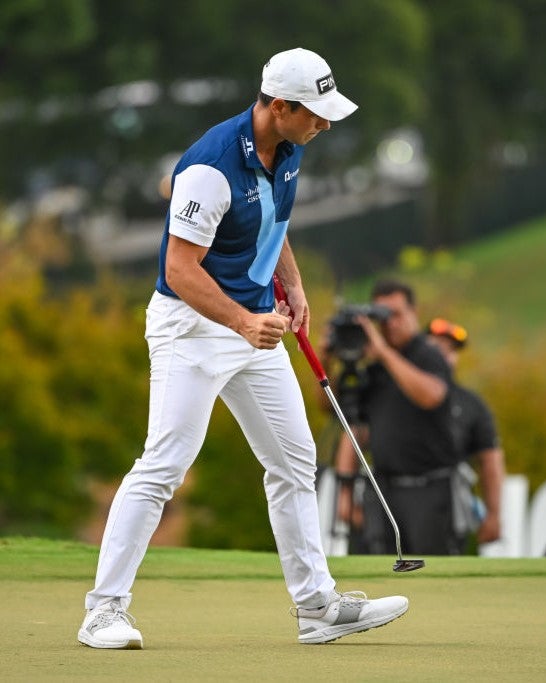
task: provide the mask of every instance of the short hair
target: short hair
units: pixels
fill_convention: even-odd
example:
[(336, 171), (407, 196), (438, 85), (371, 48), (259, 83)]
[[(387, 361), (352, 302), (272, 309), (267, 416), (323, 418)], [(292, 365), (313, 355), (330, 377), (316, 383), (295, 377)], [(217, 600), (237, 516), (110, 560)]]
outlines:
[(400, 281), (393, 279), (384, 279), (376, 282), (371, 293), (372, 300), (380, 296), (388, 296), (395, 293), (399, 293), (403, 294), (408, 304), (414, 308), (416, 301), (414, 290), (408, 285)]
[[(270, 103), (276, 98), (272, 96), (266, 94), (260, 91), (257, 96), (259, 101), (265, 106), (269, 106)], [(301, 103), (298, 101), (288, 100), (284, 100), (289, 106), (292, 112), (300, 107)]]

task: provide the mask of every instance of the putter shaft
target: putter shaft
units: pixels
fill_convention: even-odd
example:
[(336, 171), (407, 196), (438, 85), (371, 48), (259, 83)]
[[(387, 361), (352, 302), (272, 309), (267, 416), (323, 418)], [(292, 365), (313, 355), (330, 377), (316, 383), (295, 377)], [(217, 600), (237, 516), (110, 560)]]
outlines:
[[(390, 522), (394, 531), (398, 560), (393, 567), (394, 571), (410, 571), (424, 567), (424, 560), (404, 560), (401, 551), (400, 531), (392, 513), (384, 497), (349, 425), (332, 391), (326, 373), (311, 344), (304, 329), (300, 328), (295, 334), (300, 347), (319, 382), (325, 391), (371, 483)], [(274, 273), (273, 280), (275, 298), (288, 304), (287, 296), (278, 276)]]
[(369, 479), (394, 530), (397, 553), (399, 560), (402, 560), (401, 545), (399, 528), (391, 511), (360, 448), (358, 443), (332, 391), (331, 387), (322, 380), (321, 383), (356, 453)]

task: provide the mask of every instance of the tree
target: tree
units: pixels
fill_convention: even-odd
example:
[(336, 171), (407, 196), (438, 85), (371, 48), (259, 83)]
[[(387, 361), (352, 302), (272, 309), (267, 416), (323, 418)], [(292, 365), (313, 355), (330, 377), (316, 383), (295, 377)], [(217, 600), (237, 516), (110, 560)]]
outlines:
[(0, 61), (0, 99), (30, 94), (32, 98), (43, 97), (63, 92), (73, 93), (80, 88), (80, 79), (73, 60), (95, 39), (97, 28), (93, 14), (93, 0), (4, 0), (0, 6), (0, 45), (2, 49)]
[[(0, 358), (0, 512), (2, 530), (66, 535), (72, 532), (89, 511), (90, 503), (88, 484), (90, 478), (110, 479), (125, 472), (141, 449), (146, 421), (148, 363), (142, 334), (143, 320), (126, 307), (113, 282), (104, 282), (88, 292), (73, 290), (63, 298), (52, 298), (47, 289), (35, 251), (25, 247), (7, 247), (3, 244), (0, 248)], [(34, 227), (42, 232), (49, 229), (43, 224)]]
[[(532, 0), (521, 2), (486, 0), (477, 3), (470, 0), (438, 3), (431, 0), (419, 0), (429, 19), (431, 42), (424, 88), (427, 94), (427, 114), (423, 122), (427, 151), (431, 161), (433, 175), (430, 187), (432, 198), (428, 237), (429, 247), (458, 242), (466, 238), (468, 200), (472, 193), (487, 191), (501, 168), (498, 152), (505, 142), (513, 140), (532, 141), (543, 127), (546, 107), (543, 70), (539, 66), (545, 58), (544, 42), (539, 38), (546, 26), (546, 7), (544, 2)], [(529, 115), (529, 99), (538, 105), (540, 92), (542, 120)]]
[[(90, 175), (98, 187), (106, 185), (105, 176), (131, 162), (148, 164), (171, 150), (181, 151), (208, 126), (252, 103), (259, 87), (261, 66), (275, 52), (299, 45), (321, 52), (329, 61), (341, 89), (362, 106), (337, 133), (336, 126), (321, 146), (310, 150), (305, 163), (319, 173), (334, 172), (372, 153), (379, 134), (390, 127), (417, 120), (422, 114), (422, 94), (419, 78), (426, 47), (426, 17), (413, 0), (390, 0), (302, 1), (279, 0), (258, 10), (251, 0), (205, 0), (172, 4), (163, 0), (60, 0), (53, 4), (41, 0), (7, 1), (0, 11), (0, 32), (6, 44), (0, 90), (0, 119), (0, 188), (9, 199), (28, 190), (30, 170), (56, 165), (58, 176), (89, 182)], [(226, 103), (219, 101), (202, 106), (182, 105), (171, 98), (171, 85), (179, 79), (229, 78), (236, 86), (236, 99)], [(144, 79), (159, 86), (159, 95), (151, 105), (130, 106), (118, 100), (112, 92), (107, 104), (97, 96), (110, 87)], [(133, 128), (123, 128), (119, 122), (133, 121)], [(244, 35), (235, 45), (233, 36)]]

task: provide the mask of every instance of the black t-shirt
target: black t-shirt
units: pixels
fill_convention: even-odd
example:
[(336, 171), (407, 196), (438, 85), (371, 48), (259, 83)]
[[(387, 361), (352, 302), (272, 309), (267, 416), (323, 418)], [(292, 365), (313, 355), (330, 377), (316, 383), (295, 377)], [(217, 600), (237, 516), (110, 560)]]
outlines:
[(406, 396), (380, 363), (369, 364), (360, 395), (360, 418), (369, 424), (370, 431), (370, 449), (376, 472), (387, 475), (419, 475), (452, 465), (459, 459), (451, 428), (450, 395), (452, 384), (451, 373), (448, 365), (438, 350), (427, 343), (425, 335), (418, 335), (400, 352), (408, 361), (424, 371), (436, 375), (448, 383), (450, 388), (444, 402), (436, 409), (426, 410), (419, 407)]
[(454, 385), (451, 392), (451, 409), (452, 425), (456, 446), (461, 459), (467, 459), (480, 451), (499, 447), (499, 440), (493, 415), (481, 397), (474, 392), (459, 385)]

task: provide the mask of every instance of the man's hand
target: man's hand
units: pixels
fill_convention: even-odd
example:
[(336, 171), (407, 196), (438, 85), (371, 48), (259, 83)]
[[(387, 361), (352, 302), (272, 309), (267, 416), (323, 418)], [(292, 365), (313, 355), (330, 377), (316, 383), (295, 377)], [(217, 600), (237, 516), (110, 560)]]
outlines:
[(253, 347), (260, 349), (274, 349), (278, 344), (284, 334), (290, 330), (291, 319), (288, 315), (276, 312), (257, 314), (249, 313), (245, 320), (243, 325), (239, 332)]
[(276, 302), (276, 312), (283, 316), (291, 318), (290, 319), (290, 326), (292, 322), (292, 313), (289, 305), (284, 301), (279, 301), (281, 302)]
[(309, 335), (309, 331), (310, 315), (309, 308), (303, 288), (300, 286), (290, 286), (287, 291), (288, 304), (292, 313), (293, 319), (292, 317), (291, 328), (292, 332), (297, 333), (300, 328), (302, 328), (307, 336)]
[(288, 241), (286, 236), (275, 271), (280, 283), (286, 294), (287, 301), (285, 302), (290, 306), (292, 317), (291, 328), (292, 332), (296, 333), (302, 328), (306, 335), (309, 335), (310, 314), (309, 308), (294, 255)]
[(402, 356), (398, 350), (390, 346), (376, 326), (370, 319), (364, 316), (359, 316), (355, 319), (363, 328), (368, 338), (365, 348), (365, 354), (372, 361), (377, 361), (381, 363), (408, 399), (424, 410), (432, 410), (438, 408), (445, 399), (448, 391), (448, 385), (443, 379), (436, 375), (422, 370)]
[(487, 514), (477, 532), (477, 542), (480, 544), (492, 542), (497, 540), (501, 537), (500, 520), (498, 515)]
[(291, 286), (286, 293), (287, 301), (281, 300), (277, 302), (276, 311), (282, 314), (290, 316), (291, 320), (291, 328), (292, 332), (297, 333), (301, 327), (308, 337), (309, 329), (310, 316), (308, 304), (302, 286)]
[(365, 354), (368, 359), (372, 361), (381, 361), (386, 350), (390, 348), (383, 336), (375, 324), (366, 316), (359, 316), (355, 319), (361, 326), (366, 334), (367, 340), (365, 344)]

